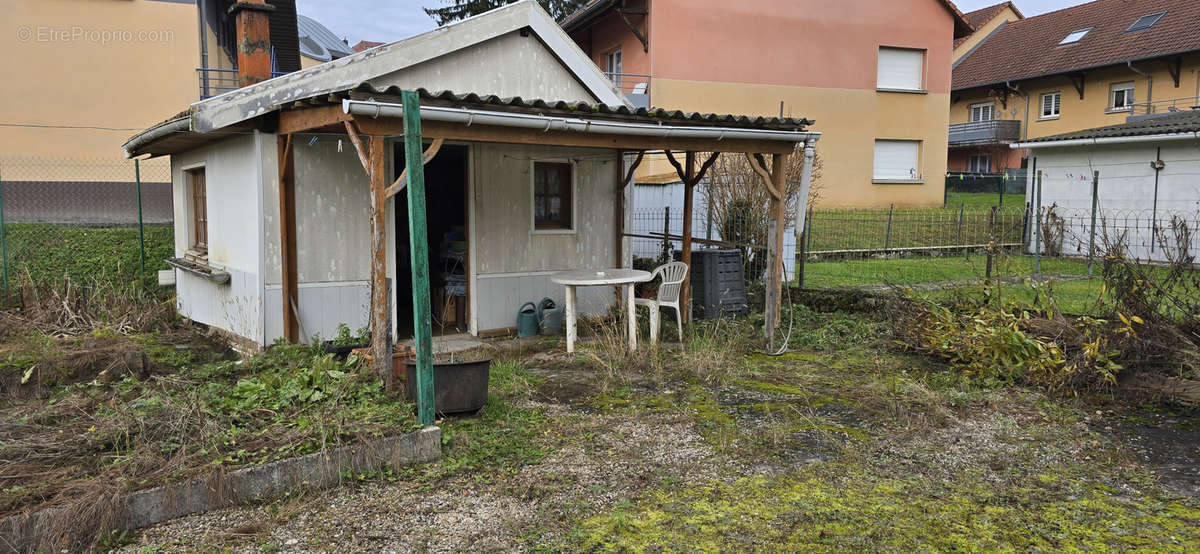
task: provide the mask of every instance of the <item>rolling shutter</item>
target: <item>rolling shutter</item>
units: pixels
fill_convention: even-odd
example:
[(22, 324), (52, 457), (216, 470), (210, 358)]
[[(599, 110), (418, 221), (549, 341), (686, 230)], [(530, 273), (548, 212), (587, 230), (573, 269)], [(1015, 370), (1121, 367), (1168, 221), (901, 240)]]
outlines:
[(877, 75), (877, 88), (882, 89), (915, 90), (923, 90), (924, 51), (922, 50), (881, 47), (879, 51)]
[(873, 180), (914, 180), (919, 178), (919, 149), (920, 141), (902, 140), (875, 140)]

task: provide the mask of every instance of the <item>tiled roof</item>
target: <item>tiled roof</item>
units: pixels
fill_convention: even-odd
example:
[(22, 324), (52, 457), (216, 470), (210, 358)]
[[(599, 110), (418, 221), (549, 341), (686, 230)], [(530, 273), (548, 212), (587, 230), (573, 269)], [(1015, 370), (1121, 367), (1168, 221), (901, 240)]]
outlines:
[[(1000, 13), (1005, 7), (1010, 8), (1016, 13), (1019, 18), (1023, 18), (1023, 16), (1013, 3), (1009, 1), (1005, 1), (997, 4), (966, 13), (965, 18), (971, 26), (976, 32)], [(956, 38), (953, 46), (957, 48), (962, 43), (966, 41), (972, 35), (968, 35)]]
[[(1050, 75), (1074, 72), (1126, 62), (1200, 50), (1200, 3), (1195, 0), (1097, 0), (1085, 4), (1008, 23), (960, 63), (953, 71), (952, 91)], [(1163, 11), (1167, 12), (1152, 28), (1127, 34), (1127, 29), (1141, 16)], [(1058, 45), (1069, 33), (1088, 28), (1093, 29), (1075, 44)]]
[(387, 44), (383, 42), (379, 42), (363, 40), (353, 46), (352, 49), (356, 52), (361, 52), (368, 49), (377, 47)]
[(1054, 142), (1068, 140), (1141, 136), (1200, 132), (1200, 110), (1193, 109), (1175, 113), (1149, 116), (1126, 123), (1031, 139), (1025, 142), (1033, 143)]

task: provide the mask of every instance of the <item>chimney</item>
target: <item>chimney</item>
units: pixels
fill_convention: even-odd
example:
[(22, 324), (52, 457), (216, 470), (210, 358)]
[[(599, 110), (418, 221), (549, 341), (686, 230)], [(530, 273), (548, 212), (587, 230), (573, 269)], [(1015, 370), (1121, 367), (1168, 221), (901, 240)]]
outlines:
[(230, 8), (228, 12), (236, 18), (237, 60), (239, 86), (243, 87), (267, 80), (271, 78), (270, 14), (275, 8), (264, 0), (238, 0)]

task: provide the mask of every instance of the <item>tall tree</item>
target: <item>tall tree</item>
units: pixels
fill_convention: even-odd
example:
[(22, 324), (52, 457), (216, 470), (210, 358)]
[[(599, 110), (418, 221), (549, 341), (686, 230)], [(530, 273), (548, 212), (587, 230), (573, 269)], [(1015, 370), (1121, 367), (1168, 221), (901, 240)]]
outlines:
[[(442, 0), (447, 6), (436, 8), (424, 8), (425, 12), (436, 20), (439, 26), (486, 12), (518, 0)], [(588, 0), (538, 0), (539, 4), (553, 17), (558, 21), (561, 21), (574, 11), (588, 2)]]

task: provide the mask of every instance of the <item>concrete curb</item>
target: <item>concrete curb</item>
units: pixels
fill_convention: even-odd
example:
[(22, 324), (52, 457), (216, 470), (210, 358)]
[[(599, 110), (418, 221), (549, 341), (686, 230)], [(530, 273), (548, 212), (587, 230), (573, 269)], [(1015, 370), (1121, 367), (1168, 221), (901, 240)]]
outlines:
[[(300, 488), (326, 488), (339, 484), (343, 472), (357, 473), (377, 470), (385, 466), (395, 468), (438, 460), (441, 456), (441, 433), (439, 427), (431, 426), (415, 432), (369, 441), (332, 450), (241, 469), (226, 473), (215, 472), (206, 477), (120, 495), (113, 501), (113, 518), (115, 530), (132, 530), (180, 517), (276, 496)], [(61, 518), (72, 517), (61, 508), (48, 508), (35, 512), (13, 516), (0, 521), (0, 551), (11, 552), (31, 551), (55, 545), (41, 544), (48, 532)]]

